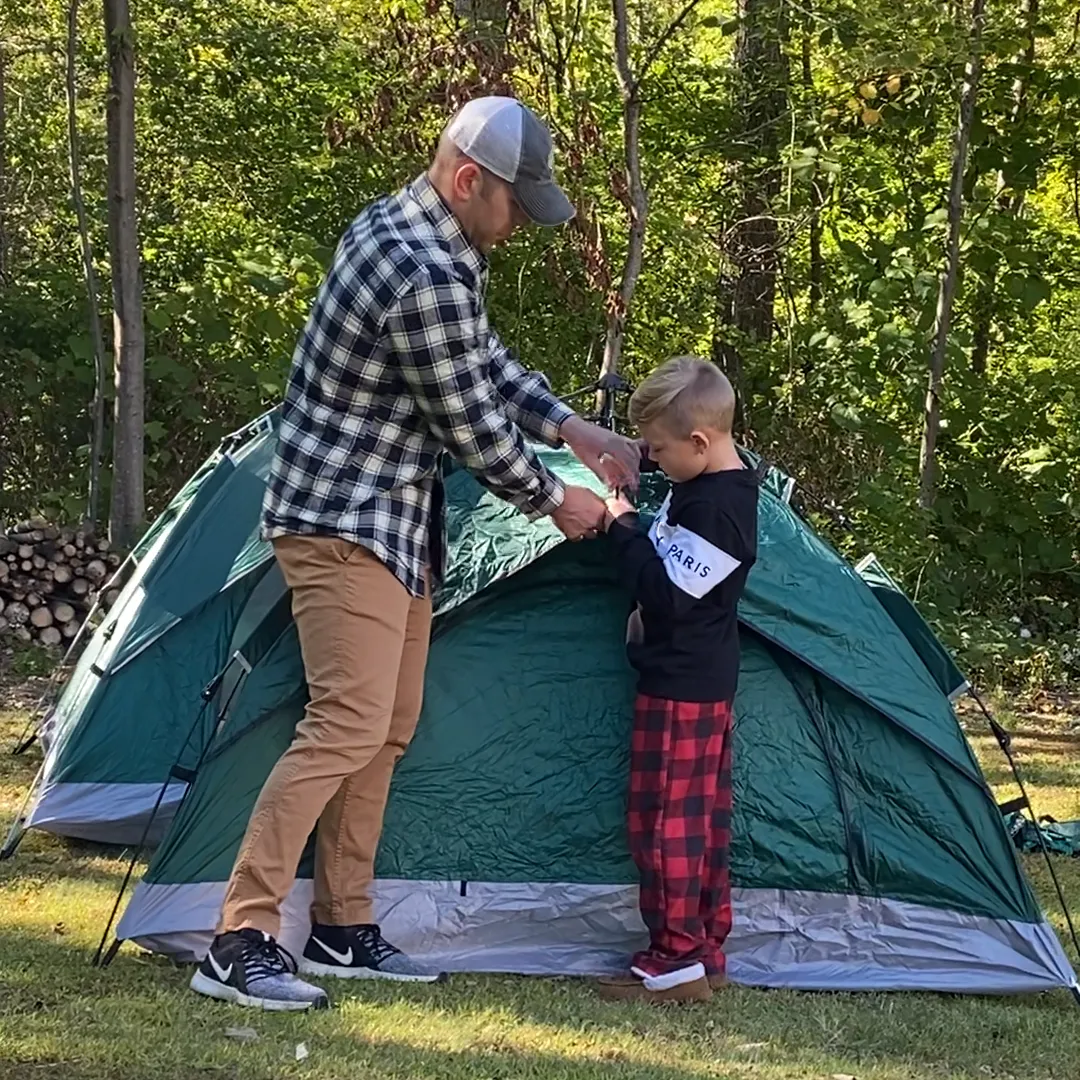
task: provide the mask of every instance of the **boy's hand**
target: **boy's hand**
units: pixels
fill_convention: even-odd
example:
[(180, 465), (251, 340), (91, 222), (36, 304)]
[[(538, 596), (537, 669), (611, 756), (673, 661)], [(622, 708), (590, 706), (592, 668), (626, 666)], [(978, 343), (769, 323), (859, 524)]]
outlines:
[(606, 530), (612, 522), (625, 514), (636, 514), (636, 508), (625, 496), (620, 493), (607, 498), (605, 502), (606, 512), (604, 522)]

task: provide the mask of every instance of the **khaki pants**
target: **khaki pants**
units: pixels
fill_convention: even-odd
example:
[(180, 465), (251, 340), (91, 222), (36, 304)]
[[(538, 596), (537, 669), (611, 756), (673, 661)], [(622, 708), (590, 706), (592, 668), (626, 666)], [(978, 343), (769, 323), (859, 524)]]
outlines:
[(374, 922), (369, 891), (393, 768), (412, 738), (420, 712), (431, 621), (431, 593), (418, 600), (368, 550), (335, 538), (289, 536), (274, 541), (275, 554), (292, 595), (292, 604), (310, 696), (304, 719), (298, 724), (292, 744), (272, 770), (255, 805), (228, 886), (217, 933), (251, 927), (278, 936), (281, 904), (292, 886), (300, 857), (312, 829), (318, 824), (312, 919), (323, 924), (348, 925)]

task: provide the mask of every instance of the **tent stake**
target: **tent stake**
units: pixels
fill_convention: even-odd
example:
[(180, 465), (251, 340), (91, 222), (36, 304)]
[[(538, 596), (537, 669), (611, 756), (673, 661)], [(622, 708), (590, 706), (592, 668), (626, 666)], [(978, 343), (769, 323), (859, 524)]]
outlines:
[[(1010, 734), (999, 724), (974, 688), (969, 686), (968, 691), (978, 705), (987, 721), (994, 736), (1007, 759), (1024, 801), (1035, 818), (1035, 813), (1011, 749), (1012, 740)], [(1045, 860), (1068, 927), (1074, 950), (1080, 961), (1080, 942), (1069, 909), (1067, 902), (1041, 829), (1036, 818), (1035, 823), (1039, 845)], [(1074, 983), (1070, 990), (1080, 1004), (1080, 988)]]
[(110, 947), (101, 961), (99, 966), (102, 968), (108, 967), (119, 951), (122, 945), (122, 941), (115, 937)]

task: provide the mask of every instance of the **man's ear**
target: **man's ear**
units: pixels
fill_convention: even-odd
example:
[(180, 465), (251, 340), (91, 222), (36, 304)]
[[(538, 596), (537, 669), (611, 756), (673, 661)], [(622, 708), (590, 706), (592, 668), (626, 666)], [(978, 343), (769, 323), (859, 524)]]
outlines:
[(475, 195), (480, 193), (483, 185), (483, 177), (481, 169), (476, 163), (466, 159), (457, 168), (454, 173), (452, 185), (456, 197), (463, 202), (468, 201)]

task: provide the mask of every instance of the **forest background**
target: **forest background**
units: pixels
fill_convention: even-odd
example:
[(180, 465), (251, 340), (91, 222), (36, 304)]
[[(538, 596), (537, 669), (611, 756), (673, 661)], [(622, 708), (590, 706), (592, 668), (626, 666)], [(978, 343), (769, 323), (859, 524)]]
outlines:
[(1080, 673), (1080, 17), (1074, 0), (907, 0), (871, 7), (844, 0), (182, 0), (6, 0), (0, 13), (0, 525), (31, 516), (95, 524), (128, 546), (222, 437), (280, 400), (294, 345), (341, 231), (364, 205), (419, 173), (449, 112), (477, 93), (515, 93), (550, 120), (558, 140), (557, 170), (580, 210), (567, 229), (529, 231), (495, 255), (488, 306), (504, 340), (566, 395), (617, 369), (631, 384), (666, 356), (689, 352), (714, 357), (738, 386), (740, 439), (796, 479), (795, 505), (851, 560), (875, 551), (976, 676), (1010, 686), (1059, 686)]

